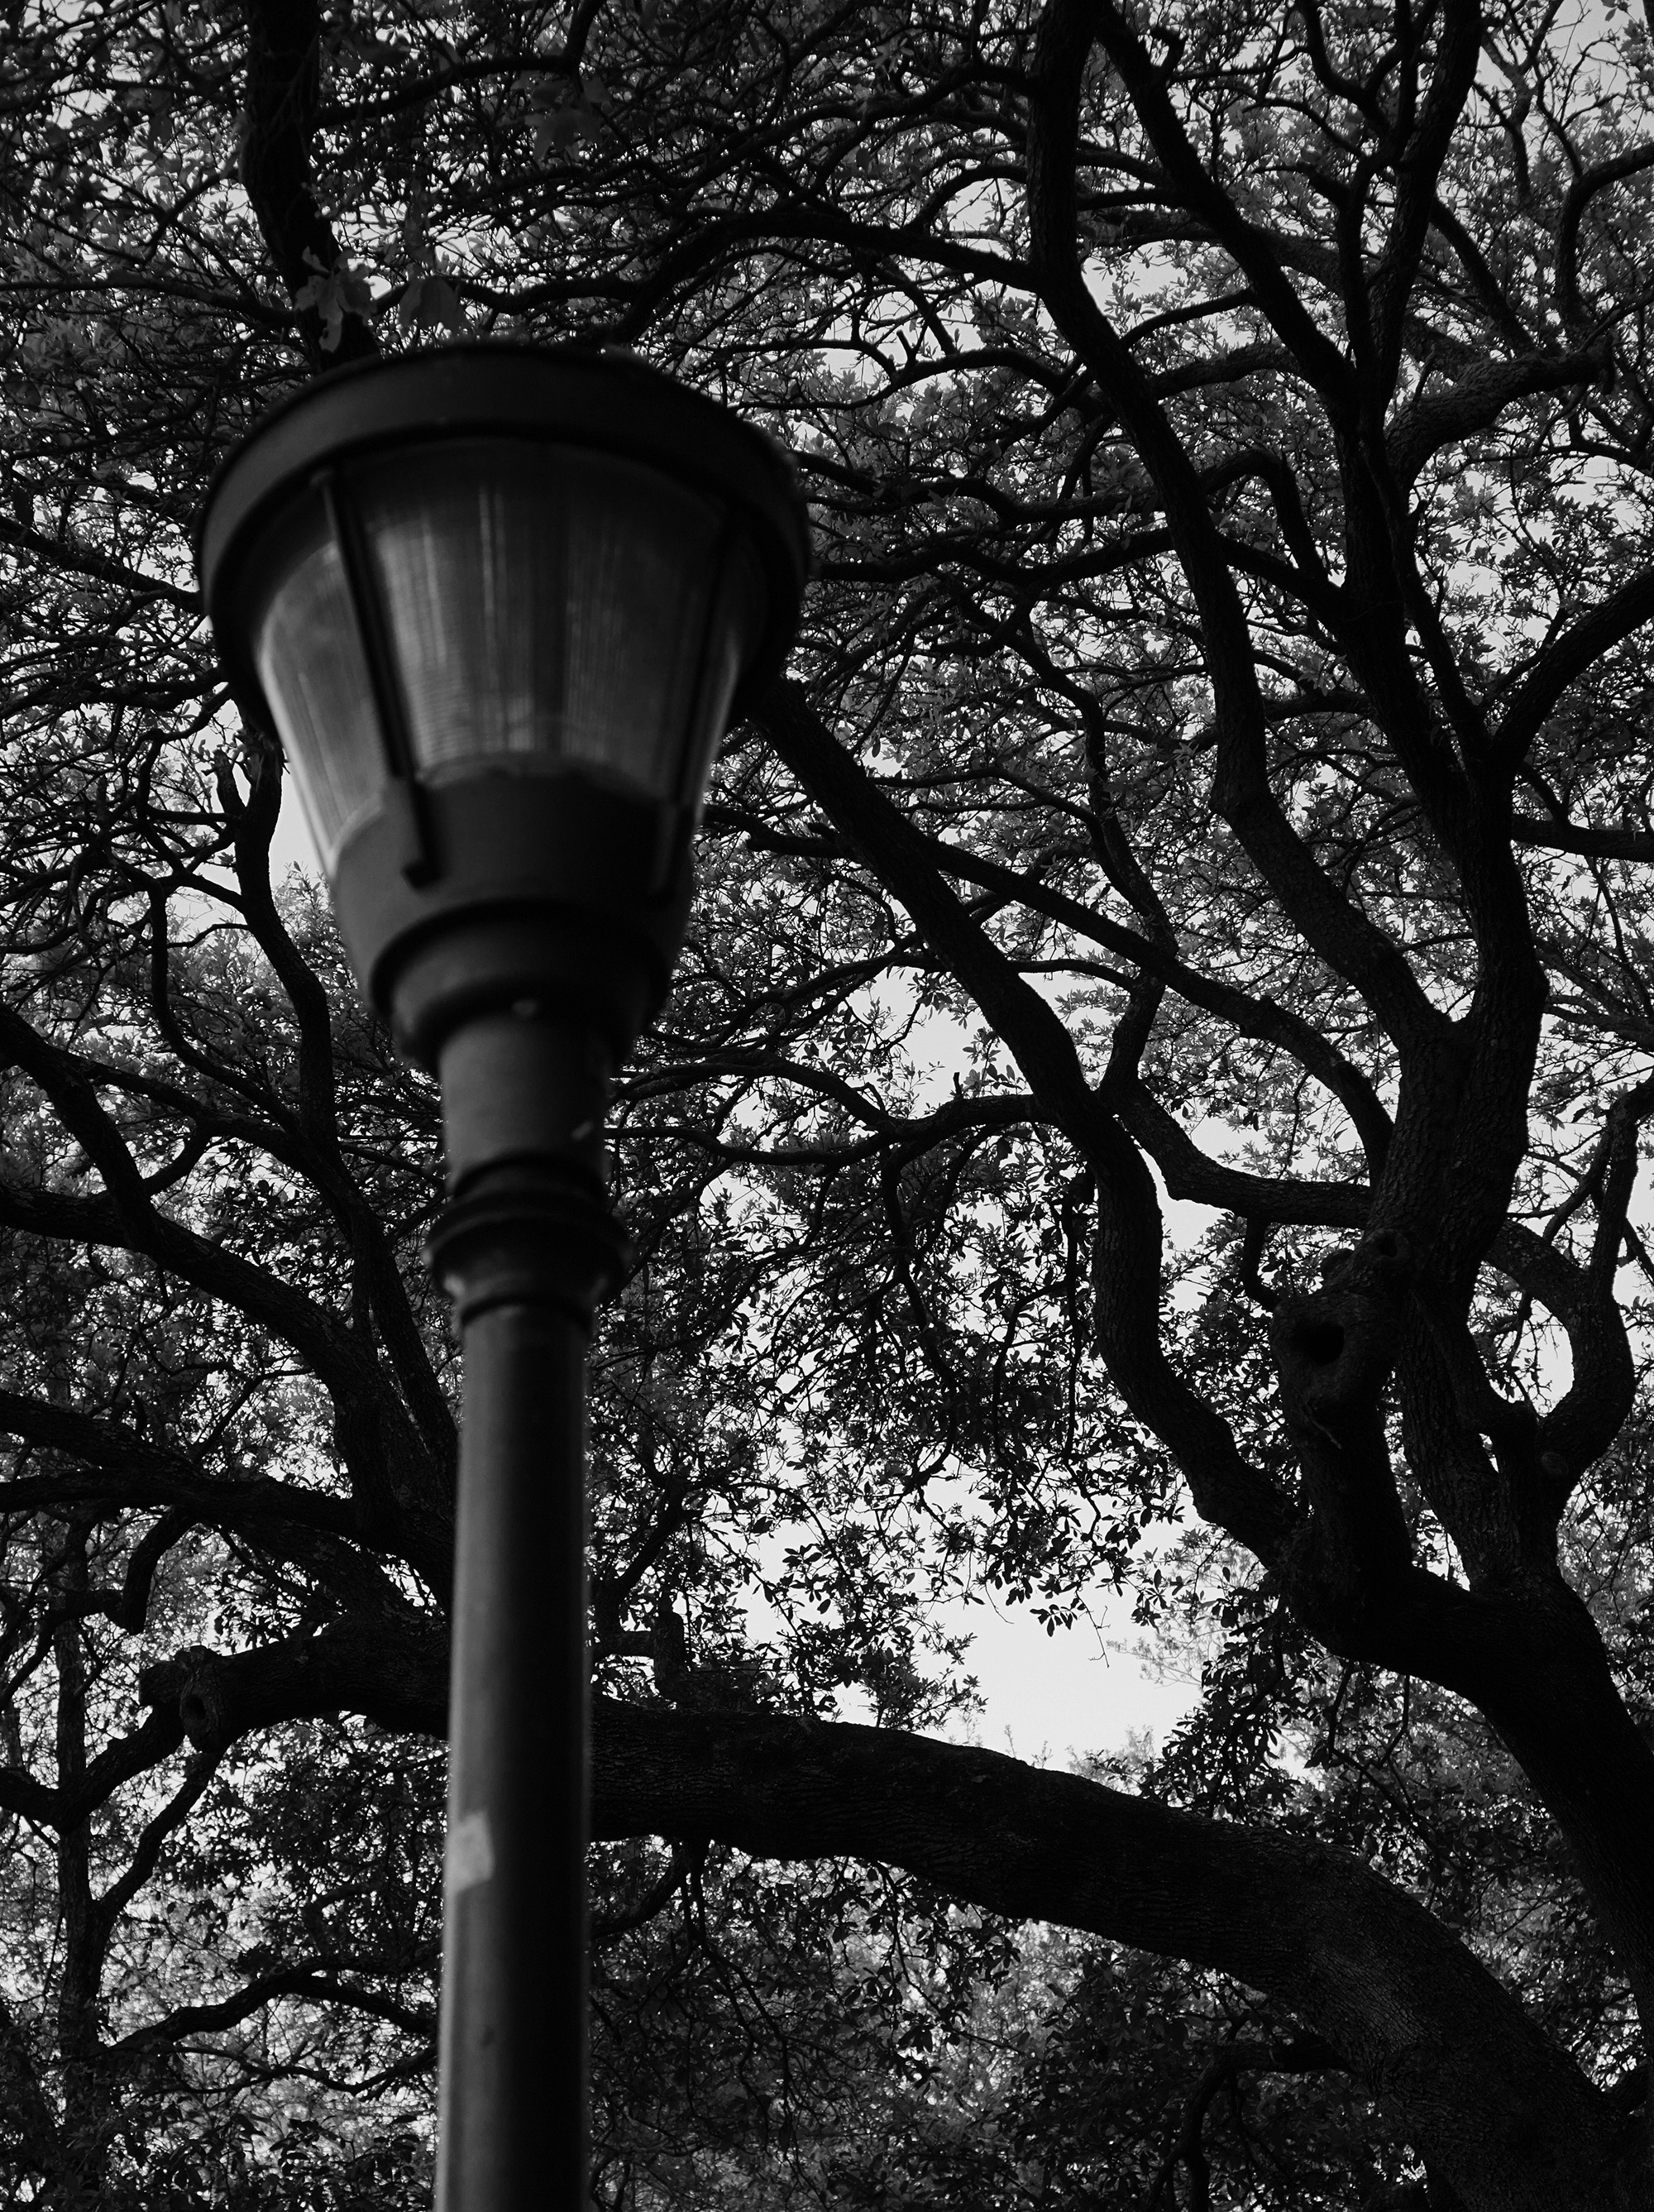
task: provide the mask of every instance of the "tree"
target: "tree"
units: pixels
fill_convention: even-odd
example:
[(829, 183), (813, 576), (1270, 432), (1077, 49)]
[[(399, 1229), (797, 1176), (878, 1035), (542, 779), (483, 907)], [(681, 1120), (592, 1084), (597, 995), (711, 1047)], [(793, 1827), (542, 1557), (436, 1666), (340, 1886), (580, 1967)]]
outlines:
[[(7, 1904), (6, 2154), (21, 2186), (67, 2205), (142, 2190), (259, 2095), (351, 2156), (416, 2124), (427, 2054), (453, 1437), (446, 1340), (416, 1258), (438, 1193), (433, 1100), (352, 999), (313, 886), (271, 871), (281, 769), (264, 738), (235, 729), (195, 604), (187, 536), (212, 463), (272, 399), (329, 364), (467, 331), (631, 346), (778, 429), (799, 458), (819, 564), (792, 672), (727, 749), (705, 823), (698, 914), (673, 1003), (615, 1101), (616, 1188), (637, 1260), (597, 1346), (593, 1587), (599, 1910), (663, 1945), (705, 1846), (766, 1863), (870, 1862), (970, 1911), (1089, 1931), (1189, 2016), (1177, 2124), (1121, 2110), (1146, 2190), (1342, 2204), (1378, 2188), (1469, 2208), (1636, 2205), (1653, 2199), (1642, 2036), (1654, 1985), (1645, 1244), (1635, 1189), (1651, 1071), (1649, 658), (1648, 32), (1630, 15), (1512, 0), (1175, 3), (663, 0), (320, 15), (305, 0), (202, 9), (15, 0), (6, 52), (4, 1119), (5, 1810), (20, 1841)], [(1187, 1735), (1144, 1772), (1061, 1775), (915, 1733), (960, 1695), (932, 1600), (976, 1577), (1066, 1620), (1103, 1589), (1130, 1589), (1146, 1625), (1203, 1624), (1207, 1702)], [(1094, 2037), (1047, 2036), (1045, 2203), (1115, 2202), (1073, 2147)], [(1214, 2118), (1240, 2077), (1285, 2085), (1273, 2177)], [(1198, 1247), (1168, 1245), (1161, 1193), (1208, 1210)], [(1096, 1964), (1075, 1967), (1074, 2018), (1112, 2019)], [(826, 2001), (811, 2046), (826, 2063), (851, 2031)], [(1348, 2125), (1287, 2093), (1330, 2075)], [(613, 2202), (667, 2201), (621, 2157)], [(343, 1838), (376, 1883), (337, 1879)]]

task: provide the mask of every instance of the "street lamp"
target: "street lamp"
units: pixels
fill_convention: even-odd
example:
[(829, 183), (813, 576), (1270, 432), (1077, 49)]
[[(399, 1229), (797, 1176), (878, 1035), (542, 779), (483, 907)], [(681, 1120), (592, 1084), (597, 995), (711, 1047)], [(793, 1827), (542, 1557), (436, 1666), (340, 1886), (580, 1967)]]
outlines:
[(664, 998), (688, 914), (691, 836), (712, 757), (727, 724), (774, 678), (793, 633), (808, 557), (805, 518), (786, 457), (762, 434), (637, 362), (585, 350), (468, 346), (329, 374), (265, 418), (221, 472), (203, 514), (198, 549), (205, 603), (242, 713), (279, 733), (313, 833), (355, 976), (406, 1052), (441, 1081), (448, 1199), (430, 1249), (462, 1328), (464, 1377), (453, 1619), (438, 2203), (443, 2212), (566, 2212), (584, 2203), (587, 1705), (583, 1479), (585, 1354), (595, 1302), (618, 1282), (624, 1251), (604, 1197), (603, 1116), (609, 1079)]

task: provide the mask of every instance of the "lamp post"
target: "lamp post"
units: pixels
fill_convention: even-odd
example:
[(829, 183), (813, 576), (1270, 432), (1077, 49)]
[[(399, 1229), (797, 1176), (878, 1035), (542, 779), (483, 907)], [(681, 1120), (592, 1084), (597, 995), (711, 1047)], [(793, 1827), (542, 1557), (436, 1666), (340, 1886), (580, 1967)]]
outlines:
[(713, 754), (730, 719), (778, 672), (795, 625), (808, 555), (803, 513), (785, 456), (764, 435), (652, 370), (608, 355), (498, 345), (458, 348), (328, 375), (267, 417), (220, 472), (200, 526), (200, 574), (216, 639), (242, 712), (279, 732), (315, 838), (354, 975), (405, 1051), (441, 1082), (448, 1198), (430, 1252), (460, 1321), (464, 1374), (453, 1618), (438, 2202), (442, 2212), (572, 2212), (584, 2202), (587, 1734), (583, 1474), (585, 1355), (595, 1303), (619, 1280), (624, 1250), (604, 1197), (603, 1116), (609, 1080), (665, 996), (689, 908), (691, 836)]

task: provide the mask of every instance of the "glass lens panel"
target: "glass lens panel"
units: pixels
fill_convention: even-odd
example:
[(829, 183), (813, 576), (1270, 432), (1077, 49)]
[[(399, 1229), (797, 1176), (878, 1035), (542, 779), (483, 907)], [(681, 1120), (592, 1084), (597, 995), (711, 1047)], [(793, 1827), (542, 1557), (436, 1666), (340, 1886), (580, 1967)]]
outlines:
[(682, 797), (695, 805), (698, 817), (714, 757), (727, 731), (731, 702), (738, 682), (757, 644), (766, 612), (766, 594), (755, 558), (745, 541), (738, 541), (727, 558), (710, 623), (700, 694), (695, 708), (694, 733), (685, 765)]
[(319, 501), (291, 526), (284, 542), (278, 540), (270, 563), (279, 579), (251, 625), (257, 669), (324, 866), (329, 872), (348, 832), (373, 809), (386, 776), (370, 683), (340, 555), (330, 535)]
[(657, 797), (676, 797), (700, 687), (703, 641), (716, 576), (721, 516), (717, 507), (652, 471), (613, 457), (501, 439), (426, 447), (352, 470), (350, 493), (360, 514), (403, 680), (414, 759), (433, 778), (479, 762), (526, 767), (579, 764)]

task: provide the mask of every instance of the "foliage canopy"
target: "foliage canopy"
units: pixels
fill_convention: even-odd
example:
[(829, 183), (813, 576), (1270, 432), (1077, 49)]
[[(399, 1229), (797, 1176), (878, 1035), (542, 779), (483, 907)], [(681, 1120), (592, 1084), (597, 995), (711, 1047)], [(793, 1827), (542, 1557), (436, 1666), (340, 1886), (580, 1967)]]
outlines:
[[(354, 1000), (315, 884), (276, 866), (281, 766), (231, 715), (196, 603), (189, 536), (211, 467), (268, 404), (330, 363), (469, 333), (627, 346), (776, 429), (799, 459), (819, 562), (791, 674), (726, 748), (704, 825), (696, 915), (674, 999), (615, 1100), (615, 1190), (637, 1258), (597, 1343), (592, 1441), (598, 2195), (605, 2203), (1615, 2207), (1653, 2203), (1642, 2025), (1654, 2000), (1654, 1701), (1639, 1130), (1654, 1103), (1651, 784), (1650, 35), (1625, 9), (1554, 0), (582, 0), (574, 7), (12, 0), (1, 68), (3, 803), (0, 1086), (0, 1802), (12, 1850), (0, 1900), (0, 2168), (16, 2202), (385, 2205), (419, 2197), (427, 2152), (453, 1446), (451, 1352), (418, 1257), (439, 1192), (435, 1102)], [(925, 1735), (969, 1693), (937, 1601), (984, 1583), (1065, 1622), (1112, 1592), (1204, 1663), (1202, 1709), (1160, 1756), (1059, 1775)], [(1166, 1194), (1202, 1224), (1169, 1241)]]

